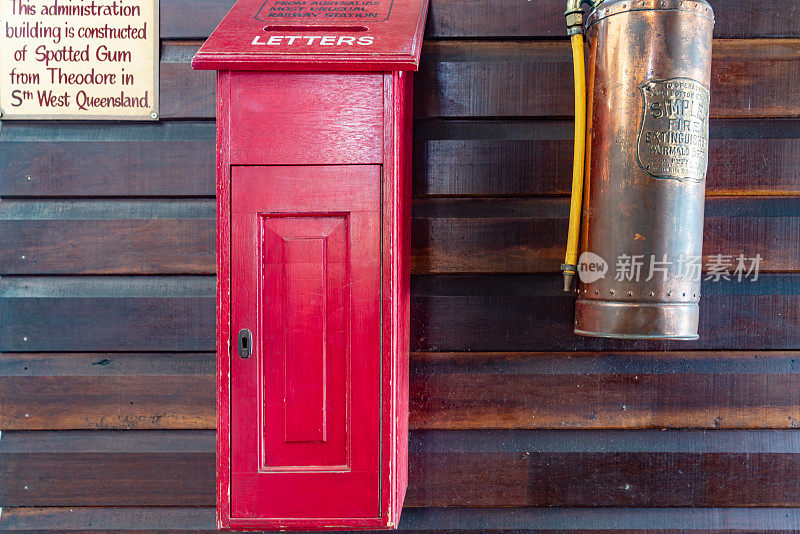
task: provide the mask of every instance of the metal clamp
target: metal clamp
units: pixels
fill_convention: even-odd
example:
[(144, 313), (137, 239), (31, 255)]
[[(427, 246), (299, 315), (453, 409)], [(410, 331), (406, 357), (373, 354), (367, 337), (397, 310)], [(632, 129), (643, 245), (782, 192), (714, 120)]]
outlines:
[(602, 0), (567, 0), (567, 7), (565, 14), (568, 35), (583, 34), (584, 15), (583, 6), (584, 4), (588, 5), (590, 10), (594, 10), (595, 8)]

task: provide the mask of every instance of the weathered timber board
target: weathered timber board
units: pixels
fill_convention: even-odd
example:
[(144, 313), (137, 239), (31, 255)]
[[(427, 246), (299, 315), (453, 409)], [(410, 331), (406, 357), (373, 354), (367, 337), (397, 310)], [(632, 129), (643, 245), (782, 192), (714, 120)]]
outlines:
[[(0, 170), (0, 197), (214, 197), (214, 122), (207, 121), (169, 121), (157, 124), (78, 125), (71, 123), (4, 123), (0, 129), (0, 158), (5, 164)], [(570, 119), (450, 120), (419, 119), (414, 130), (413, 186), (415, 196), (564, 195), (570, 192), (573, 123)], [(712, 120), (707, 189), (708, 195), (800, 194), (800, 120), (720, 119)]]
[[(415, 77), (414, 94), (415, 116), (419, 118), (444, 117), (462, 118), (477, 117), (562, 117), (573, 115), (573, 98), (571, 54), (568, 41), (436, 41), (424, 45), (420, 71)], [(792, 91), (774, 91), (788, 80), (800, 78), (800, 39), (761, 39), (757, 40), (716, 40), (713, 49), (711, 116), (719, 118), (800, 117), (800, 95)], [(161, 89), (160, 98), (161, 118), (213, 118), (215, 114), (215, 74), (211, 71), (192, 71), (189, 61), (199, 45), (195, 43), (167, 42), (162, 47), (160, 78)]]
[[(512, 509), (501, 507), (463, 508), (407, 508), (403, 512), (398, 533), (424, 533), (441, 532), (467, 534), (491, 533), (504, 534), (509, 532), (547, 534), (593, 534), (599, 531), (609, 534), (658, 534), (668, 530), (699, 534), (766, 533), (773, 534), (795, 532), (800, 519), (800, 509), (762, 508), (525, 508)], [(130, 534), (155, 531), (188, 534), (216, 534), (214, 509), (209, 507), (15, 507), (5, 509), (0, 519), (0, 531), (22, 534), (91, 532), (97, 534)], [(690, 524), (691, 530), (683, 529)]]
[[(564, 0), (540, 0), (533, 2), (514, 0), (431, 0), (425, 39), (439, 38), (488, 37), (521, 38), (530, 37), (562, 37), (565, 33)], [(800, 37), (800, 24), (797, 17), (792, 15), (795, 5), (792, 0), (740, 0), (736, 2), (717, 2), (713, 4), (716, 21), (714, 32), (715, 36), (744, 38), (761, 37)], [(160, 4), (161, 14), (161, 37), (168, 39), (206, 38), (232, 6), (234, 0), (162, 0)]]
[[(687, 350), (790, 350), (800, 348), (800, 274), (761, 274), (758, 280), (703, 282), (700, 318), (699, 340), (687, 342), (650, 341), (638, 342), (586, 338), (572, 335), (574, 296), (561, 292), (560, 275), (416, 275), (412, 277), (411, 323), (411, 350), (416, 351)], [(0, 279), (0, 351), (214, 351), (215, 278), (202, 276), (140, 277), (6, 277)]]
[[(634, 507), (792, 506), (800, 506), (800, 490), (795, 481), (800, 472), (800, 437), (793, 431), (595, 431), (414, 431), (410, 437), (410, 468), (406, 506), (630, 506)], [(214, 432), (206, 431), (95, 432), (4, 432), (0, 450), (4, 469), (0, 475), (0, 501), (9, 506), (211, 506), (214, 501)]]
[[(796, 428), (800, 423), (800, 354), (796, 352), (699, 352), (545, 353), (426, 353), (412, 355), (410, 387), (411, 427), (417, 429), (492, 429), (515, 428), (544, 429), (575, 428)], [(216, 424), (215, 401), (215, 354), (203, 353), (5, 353), (0, 358), (0, 429), (11, 430), (174, 429), (214, 429)]]
[[(8, 200), (0, 204), (0, 274), (213, 274), (215, 270), (215, 203), (210, 200), (113, 201), (97, 200), (75, 201)], [(414, 274), (451, 273), (557, 273), (563, 256), (569, 206), (567, 197), (511, 199), (488, 198), (458, 199), (418, 199), (413, 202), (411, 269)], [(737, 197), (711, 197), (707, 200), (704, 239), (704, 265), (708, 265), (709, 258), (720, 254), (748, 258), (763, 256), (759, 266), (761, 272), (800, 272), (800, 233), (786, 230), (800, 225), (800, 197)]]

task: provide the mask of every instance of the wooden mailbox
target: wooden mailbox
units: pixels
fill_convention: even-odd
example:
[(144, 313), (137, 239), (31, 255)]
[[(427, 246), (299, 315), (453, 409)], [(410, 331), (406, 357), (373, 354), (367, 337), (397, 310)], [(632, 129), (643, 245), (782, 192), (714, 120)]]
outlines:
[(418, 65), (428, 0), (320, 1), (239, 0), (192, 60), (194, 69), (218, 69), (217, 103), (218, 239), (218, 527), (225, 529), (348, 529), (397, 527), (407, 480), (411, 95), (412, 72)]

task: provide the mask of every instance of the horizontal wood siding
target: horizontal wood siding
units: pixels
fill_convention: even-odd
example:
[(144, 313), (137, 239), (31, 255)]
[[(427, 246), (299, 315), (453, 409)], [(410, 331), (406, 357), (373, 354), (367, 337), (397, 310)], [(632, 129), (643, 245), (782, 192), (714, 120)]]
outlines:
[[(214, 197), (214, 123), (210, 121), (177, 121), (142, 125), (122, 124), (77, 126), (67, 123), (5, 123), (0, 131), (0, 155), (5, 165), (0, 170), (0, 193), (5, 197)], [(504, 196), (565, 195), (569, 194), (572, 126), (571, 120), (462, 120), (418, 119), (414, 131), (414, 163), (413, 184), (415, 197), (446, 196)], [(800, 120), (728, 119), (711, 121), (710, 160), (707, 188), (709, 195), (766, 195), (797, 194), (800, 188)]]
[[(560, 290), (558, 274), (540, 275), (418, 275), (411, 278), (411, 351), (659, 350), (700, 349), (792, 350), (800, 346), (800, 274), (760, 274), (758, 281), (704, 281), (699, 340), (677, 344), (667, 341), (625, 341), (582, 337), (571, 335), (574, 298)], [(0, 279), (0, 301), (3, 313), (0, 323), (0, 351), (27, 351), (209, 351), (214, 349), (214, 278), (196, 276), (148, 277), (6, 277)]]
[[(409, 482), (406, 507), (478, 506), (559, 507), (587, 506), (592, 507), (625, 506), (637, 507), (800, 506), (800, 488), (795, 482), (800, 473), (800, 439), (795, 431), (674, 431), (648, 430), (626, 431), (415, 431), (410, 434)], [(215, 447), (213, 431), (94, 431), (90, 437), (84, 432), (5, 432), (0, 452), (4, 467), (0, 480), (0, 498), (10, 506), (214, 506)], [(75, 491), (76, 481), (83, 485), (83, 491)]]
[[(683, 351), (679, 352), (624, 352), (599, 354), (591, 352), (517, 353), (416, 353), (411, 357), (410, 426), (418, 430), (525, 428), (529, 429), (744, 428), (797, 428), (800, 423), (800, 351), (764, 352)], [(0, 429), (17, 430), (215, 429), (216, 420), (214, 396), (215, 357), (213, 353), (94, 353), (5, 353), (0, 370)]]
[[(563, 14), (564, 6), (560, 0), (538, 0), (531, 4), (514, 0), (430, 0), (425, 39), (429, 40), (439, 38), (467, 38), (471, 37), (522, 38), (560, 37), (565, 34)], [(713, 5), (716, 21), (714, 32), (716, 36), (730, 38), (784, 37), (800, 37), (800, 22), (793, 16), (795, 5), (793, 0), (739, 0), (735, 2), (717, 3)], [(235, 2), (232, 0), (161, 0), (161, 38), (166, 39), (201, 39), (207, 37)]]
[[(560, 291), (559, 267), (565, 235), (571, 173), (573, 113), (571, 62), (561, 0), (431, 0), (421, 68), (415, 79), (412, 240), (411, 424), (409, 489), (401, 526), (402, 532), (786, 532), (800, 530), (800, 182), (800, 96), (790, 85), (800, 74), (800, 23), (794, 0), (717, 2), (704, 255), (763, 256), (758, 280), (705, 280), (702, 287), (700, 339), (693, 342), (621, 342), (572, 336), (573, 298)], [(0, 134), (0, 532), (154, 532), (209, 533), (214, 531), (215, 423), (215, 208), (215, 74), (191, 71), (190, 58), (234, 1), (161, 0), (161, 121), (154, 123), (41, 121), (2, 122)]]
[[(106, 201), (73, 201), (9, 200), (0, 204), (0, 269), (7, 274), (215, 274), (215, 209), (213, 199), (206, 200)], [(556, 273), (563, 258), (563, 239), (568, 223), (569, 198), (536, 198), (512, 199), (467, 198), (463, 199), (419, 198), (412, 203), (412, 273)], [(800, 234), (785, 231), (800, 221), (800, 196), (764, 196), (759, 197), (712, 197), (707, 201), (704, 238), (704, 264), (721, 254), (751, 258), (763, 253), (760, 272), (800, 272)]]

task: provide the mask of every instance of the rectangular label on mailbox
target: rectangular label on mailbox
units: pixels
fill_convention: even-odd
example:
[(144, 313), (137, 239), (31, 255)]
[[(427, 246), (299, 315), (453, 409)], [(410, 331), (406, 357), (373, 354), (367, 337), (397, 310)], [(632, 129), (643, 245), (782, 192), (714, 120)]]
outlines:
[(265, 0), (256, 14), (256, 19), (263, 22), (279, 22), (284, 23), (307, 22), (378, 22), (385, 21), (390, 15), (393, 0)]

